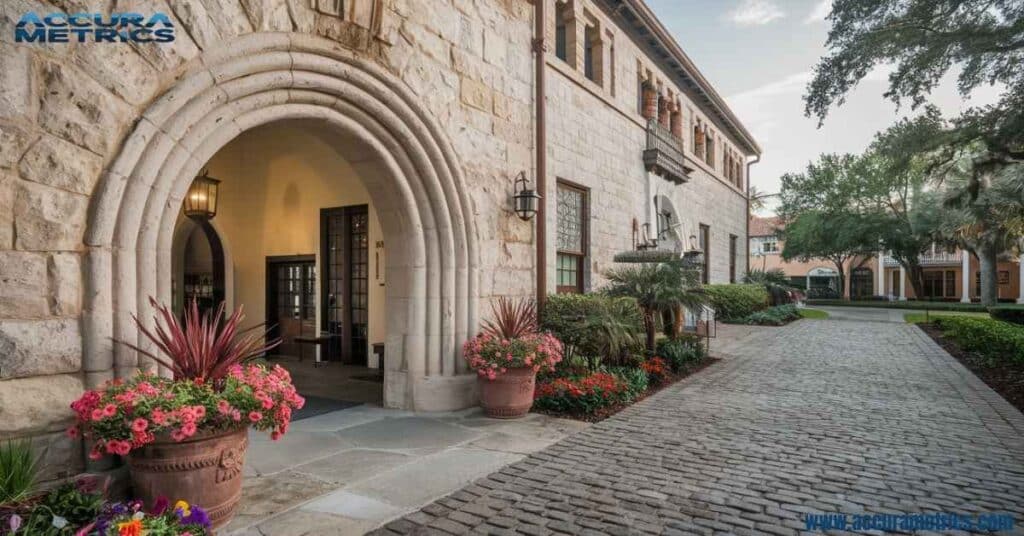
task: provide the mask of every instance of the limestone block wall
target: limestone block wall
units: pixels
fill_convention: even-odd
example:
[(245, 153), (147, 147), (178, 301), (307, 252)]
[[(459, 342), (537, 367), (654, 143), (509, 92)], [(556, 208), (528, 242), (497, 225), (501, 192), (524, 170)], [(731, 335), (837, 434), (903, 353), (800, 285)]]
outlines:
[[(522, 222), (510, 211), (514, 177), (522, 170), (533, 177), (533, 108), (532, 3), (520, 0), (346, 0), (347, 13), (333, 13), (308, 0), (129, 0), (116, 2), (118, 11), (166, 12), (177, 26), (176, 41), (166, 45), (93, 44), (14, 44), (12, 31), (0, 34), (0, 255), (0, 437), (36, 436), (50, 458), (51, 477), (81, 469), (80, 444), (61, 435), (71, 416), (67, 405), (88, 385), (111, 375), (109, 368), (83, 370), (83, 350), (108, 352), (113, 332), (108, 288), (94, 287), (86, 281), (108, 281), (136, 252), (120, 250), (92, 256), (85, 237), (91, 221), (111, 229), (118, 217), (96, 201), (104, 176), (126, 181), (132, 168), (114, 170), (119, 153), (139, 152), (151, 140), (171, 158), (186, 159), (203, 147), (177, 144), (179, 124), (154, 122), (172, 112), (164, 96), (177, 89), (188, 95), (200, 85), (232, 77), (224, 70), (199, 77), (211, 58), (231, 58), (241, 42), (306, 43), (310, 34), (334, 41), (345, 54), (379, 66), (400, 83), (443, 130), (457, 157), (475, 233), (478, 278), (472, 298), (485, 315), (493, 295), (529, 296), (533, 291), (533, 222)], [(552, 67), (549, 77), (550, 218), (554, 218), (554, 178), (564, 178), (591, 188), (594, 287), (615, 253), (631, 246), (631, 218), (643, 219), (650, 194), (641, 160), (644, 130), (634, 105), (642, 51), (612, 25), (602, 28), (615, 35), (617, 61), (602, 57), (606, 81), (616, 80), (615, 91), (604, 94), (580, 82), (580, 72)], [(682, 217), (712, 226), (712, 251), (727, 252), (729, 232), (743, 237), (746, 214), (741, 194), (707, 169), (699, 169), (691, 182), (677, 187), (657, 178), (657, 193), (671, 197)], [(45, 13), (81, 7), (61, 0), (7, 0), (0, 3), (0, 25), (10, 29), (26, 11)], [(139, 289), (164, 287), (152, 257), (138, 269)], [(726, 280), (729, 260), (712, 253), (712, 281)], [(142, 160), (138, 171), (151, 179), (161, 162)], [(128, 220), (152, 213), (152, 207), (127, 206)], [(274, 52), (266, 57), (280, 62), (289, 52)], [(155, 102), (165, 107), (142, 117)], [(129, 189), (150, 188), (149, 184), (128, 184)], [(122, 325), (130, 311), (117, 311)], [(214, 119), (198, 125), (214, 130)], [(243, 93), (251, 87), (232, 86)]]
[[(91, 215), (90, 203), (98, 182), (114, 162), (129, 132), (139, 124), (142, 113), (188, 73), (201, 68), (201, 55), (227, 50), (239, 37), (258, 32), (317, 35), (330, 38), (362, 59), (373, 61), (401, 80), (441, 126), (461, 160), (481, 248), (479, 294), (482, 303), (495, 294), (530, 294), (532, 287), (532, 225), (518, 221), (509, 209), (513, 175), (531, 167), (532, 76), (530, 46), (532, 5), (519, 1), (407, 0), (353, 0), (351, 12), (341, 15), (315, 11), (308, 0), (175, 0), (119, 1), (117, 9), (168, 13), (177, 27), (176, 42), (163, 46), (90, 44), (48, 45), (13, 43), (13, 31), (0, 35), (0, 192), (0, 438), (35, 436), (37, 446), (46, 448), (56, 477), (81, 470), (80, 444), (62, 436), (71, 414), (67, 406), (86, 386), (82, 363), (83, 332), (111, 330), (84, 320), (83, 305), (95, 290), (85, 286), (85, 232), (91, 217), (113, 218), (117, 215)], [(14, 0), (0, 3), (0, 24), (10, 29), (26, 11), (45, 13), (73, 8), (60, 1)]]

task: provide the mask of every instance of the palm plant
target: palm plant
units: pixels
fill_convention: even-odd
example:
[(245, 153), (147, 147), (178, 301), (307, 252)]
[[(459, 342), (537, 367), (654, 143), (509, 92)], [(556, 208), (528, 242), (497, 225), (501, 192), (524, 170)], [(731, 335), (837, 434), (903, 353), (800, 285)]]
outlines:
[(123, 343), (171, 370), (176, 380), (221, 381), (231, 368), (263, 354), (281, 343), (279, 338), (266, 341), (267, 330), (255, 331), (266, 324), (260, 324), (244, 330), (239, 328), (245, 317), (241, 306), (236, 309), (229, 318), (224, 318), (225, 302), (221, 303), (213, 314), (209, 311), (201, 314), (195, 300), (186, 308), (183, 326), (168, 306), (159, 304), (152, 297), (149, 302), (157, 310), (152, 329), (146, 327), (133, 315), (134, 319), (140, 330), (157, 348), (166, 359), (130, 343)]
[(483, 324), (483, 332), (498, 338), (507, 339), (514, 339), (537, 333), (538, 329), (538, 321), (536, 307), (534, 301), (527, 299), (515, 300), (502, 296), (497, 299), (492, 305), (493, 320), (485, 320)]
[(31, 496), (35, 488), (38, 471), (38, 463), (39, 459), (33, 451), (30, 440), (22, 440), (18, 441), (8, 440), (5, 445), (0, 445), (0, 505), (12, 505), (20, 502)]
[(701, 288), (699, 280), (699, 272), (680, 261), (662, 263), (631, 266), (609, 270), (606, 274), (610, 284), (606, 291), (609, 295), (631, 297), (635, 299), (642, 312), (644, 328), (646, 335), (645, 346), (648, 352), (655, 352), (656, 323), (658, 316), (664, 311), (671, 311), (673, 315), (672, 337), (676, 336), (681, 332), (684, 309), (694, 310), (704, 306), (708, 300)]

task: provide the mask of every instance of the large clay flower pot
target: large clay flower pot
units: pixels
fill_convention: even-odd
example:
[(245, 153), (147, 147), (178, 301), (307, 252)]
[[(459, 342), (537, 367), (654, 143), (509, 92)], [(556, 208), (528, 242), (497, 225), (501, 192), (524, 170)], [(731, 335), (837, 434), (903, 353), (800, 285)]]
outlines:
[(225, 526), (232, 518), (241, 496), (242, 472), (247, 444), (247, 427), (235, 430), (206, 435), (198, 434), (181, 442), (159, 438), (154, 442), (131, 452), (127, 457), (134, 496), (144, 501), (147, 507), (152, 506), (158, 497), (166, 497), (173, 506), (175, 501), (182, 500), (200, 507), (208, 513), (214, 529)]
[(518, 418), (528, 413), (533, 404), (536, 372), (530, 367), (510, 369), (492, 380), (479, 376), (481, 405), (488, 417), (505, 419)]

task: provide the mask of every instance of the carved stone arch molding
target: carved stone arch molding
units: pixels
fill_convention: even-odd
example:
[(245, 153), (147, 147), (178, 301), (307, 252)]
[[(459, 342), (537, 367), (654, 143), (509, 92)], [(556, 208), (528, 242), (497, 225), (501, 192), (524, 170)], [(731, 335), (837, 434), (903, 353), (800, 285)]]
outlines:
[(300, 120), (325, 124), (363, 154), (373, 154), (375, 172), (364, 183), (377, 210), (389, 248), (386, 258), (388, 330), (386, 348), (384, 401), (387, 406), (424, 410), (465, 408), (475, 402), (475, 380), (459, 357), (460, 345), (478, 326), (478, 254), (477, 235), (461, 166), (443, 130), (399, 79), (378, 66), (361, 60), (331, 41), (304, 34), (260, 33), (244, 36), (193, 61), (192, 68), (142, 114), (99, 183), (92, 199), (85, 241), (87, 248), (83, 357), (90, 387), (113, 376), (128, 376), (138, 368), (155, 369), (155, 363), (115, 340), (146, 346), (131, 317), (139, 311), (144, 322), (150, 318), (149, 296), (168, 303), (171, 291), (171, 253), (176, 216), (191, 180), (218, 150), (244, 131), (275, 121)]

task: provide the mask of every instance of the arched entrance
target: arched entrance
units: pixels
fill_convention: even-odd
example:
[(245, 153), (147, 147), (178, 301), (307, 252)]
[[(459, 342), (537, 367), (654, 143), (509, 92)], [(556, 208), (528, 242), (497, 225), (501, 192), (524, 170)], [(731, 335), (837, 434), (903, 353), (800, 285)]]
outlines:
[(381, 68), (361, 60), (328, 40), (297, 34), (251, 34), (194, 61), (192, 69), (144, 113), (96, 189), (85, 239), (88, 246), (84, 362), (90, 384), (155, 366), (125, 346), (111, 344), (112, 339), (131, 341), (146, 347), (130, 317), (138, 311), (147, 320), (149, 295), (167, 303), (171, 297), (171, 251), (179, 207), (191, 180), (219, 149), (243, 132), (262, 125), (285, 120), (313, 121), (348, 142), (377, 179), (364, 184), (377, 209), (390, 254), (386, 257), (388, 327), (384, 400), (386, 406), (439, 411), (473, 404), (475, 380), (458, 357), (461, 342), (477, 328), (477, 236), (459, 162), (440, 128), (402, 83)]

